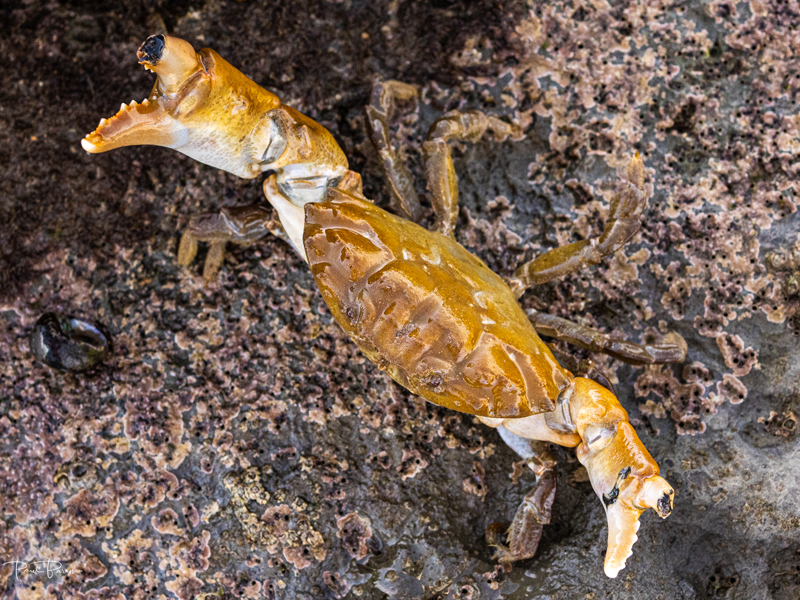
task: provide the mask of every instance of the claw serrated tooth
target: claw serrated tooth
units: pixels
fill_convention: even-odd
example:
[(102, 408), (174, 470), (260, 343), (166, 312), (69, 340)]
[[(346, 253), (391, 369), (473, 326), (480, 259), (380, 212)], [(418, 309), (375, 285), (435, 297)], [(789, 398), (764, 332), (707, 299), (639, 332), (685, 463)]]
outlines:
[(141, 104), (142, 106), (146, 106), (149, 105), (149, 99), (147, 98), (143, 100)]
[(128, 108), (127, 104), (123, 102), (120, 106), (120, 111), (124, 110)]
[(131, 109), (139, 104), (134, 100), (132, 100), (130, 104)]
[(104, 125), (108, 122), (108, 119), (104, 118), (101, 118), (100, 123), (99, 121), (99, 126), (103, 126)]

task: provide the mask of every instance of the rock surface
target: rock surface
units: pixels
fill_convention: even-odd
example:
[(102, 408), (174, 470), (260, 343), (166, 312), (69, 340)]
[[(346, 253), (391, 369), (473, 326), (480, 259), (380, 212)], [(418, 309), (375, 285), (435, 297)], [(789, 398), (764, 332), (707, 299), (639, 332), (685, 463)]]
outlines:
[[(441, 598), (790, 599), (800, 597), (800, 453), (796, 440), (796, 415), (800, 408), (800, 222), (797, 215), (800, 145), (800, 11), (796, 0), (622, 3), (449, 1), (183, 2), (22, 3), (2, 6), (0, 101), (0, 561), (59, 561), (68, 572), (0, 568), (3, 597), (99, 599), (168, 598)], [(536, 557), (505, 569), (494, 564), (483, 536), (488, 523), (510, 519), (533, 480), (492, 429), (411, 396), (361, 356), (331, 318), (302, 261), (278, 238), (230, 250), (217, 284), (203, 284), (199, 261), (188, 271), (175, 264), (179, 232), (193, 213), (261, 201), (260, 186), (202, 166), (165, 148), (128, 148), (90, 157), (78, 142), (121, 102), (145, 98), (153, 78), (136, 64), (135, 49), (150, 34), (165, 31), (210, 48), (332, 131), (365, 181), (366, 194), (385, 207), (389, 198), (379, 166), (365, 138), (362, 112), (372, 80), (394, 78), (420, 86), (424, 99), (397, 123), (397, 136), (424, 190), (419, 148), (428, 124), (449, 109), (480, 109), (523, 125), (524, 140), (465, 144), (455, 152), (462, 193), (458, 239), (503, 276), (539, 252), (602, 232), (616, 175), (636, 149), (642, 153), (653, 190), (642, 230), (626, 248), (590, 271), (533, 290), (521, 302), (638, 341), (676, 329), (690, 344), (686, 365), (636, 368), (593, 356), (612, 380), (638, 431), (677, 493), (674, 514), (664, 522), (646, 515), (629, 566), (613, 581), (602, 575), (606, 517), (572, 451), (559, 449), (559, 483), (554, 514)], [(101, 325), (113, 338), (113, 353), (103, 366), (82, 375), (55, 371), (33, 360), (27, 338), (41, 312), (60, 311)]]

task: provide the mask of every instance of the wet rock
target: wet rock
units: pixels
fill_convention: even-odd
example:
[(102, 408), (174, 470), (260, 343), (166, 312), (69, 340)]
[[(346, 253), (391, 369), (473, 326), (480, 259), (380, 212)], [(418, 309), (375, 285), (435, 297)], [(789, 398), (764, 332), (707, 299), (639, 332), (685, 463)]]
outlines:
[[(85, 5), (55, 2), (0, 6), (4, 60), (0, 93), (0, 481), (0, 556), (29, 561), (54, 557), (76, 573), (51, 577), (0, 569), (0, 585), (22, 597), (177, 597), (358, 598), (703, 598), (715, 593), (755, 599), (794, 598), (800, 523), (796, 414), (800, 414), (798, 261), (798, 118), (800, 22), (791, 2), (635, 4), (370, 1), (298, 2), (292, 4), (239, 2)], [(468, 417), (426, 404), (403, 390), (364, 359), (331, 318), (303, 262), (276, 237), (231, 250), (216, 282), (206, 287), (198, 270), (177, 267), (178, 234), (192, 214), (264, 201), (260, 186), (199, 165), (166, 149), (129, 148), (96, 157), (83, 154), (78, 141), (121, 102), (146, 97), (153, 77), (137, 65), (135, 50), (148, 35), (164, 31), (213, 49), (334, 133), (377, 204), (390, 205), (384, 177), (364, 134), (362, 110), (374, 79), (399, 79), (420, 87), (422, 101), (394, 124), (394, 139), (408, 158), (420, 192), (425, 189), (419, 150), (429, 124), (449, 109), (480, 109), (524, 127), (523, 140), (466, 144), (454, 150), (460, 185), (459, 239), (502, 276), (547, 249), (600, 234), (606, 221), (616, 173), (637, 149), (643, 155), (652, 194), (639, 232), (627, 247), (594, 268), (526, 293), (522, 305), (599, 328), (613, 337), (651, 344), (674, 329), (688, 342), (685, 365), (635, 368), (598, 355), (591, 358), (616, 389), (644, 442), (677, 492), (674, 512), (665, 522), (645, 515), (629, 565), (614, 582), (604, 578), (605, 515), (572, 451), (557, 449), (558, 492), (536, 556), (499, 572), (483, 534), (488, 523), (510, 520), (534, 481), (494, 432)], [(86, 379), (42, 367), (31, 354), (28, 337), (43, 308), (92, 315), (115, 341), (108, 368)], [(339, 537), (339, 519), (358, 514), (354, 535)], [(560, 350), (585, 360), (588, 353), (561, 345)]]

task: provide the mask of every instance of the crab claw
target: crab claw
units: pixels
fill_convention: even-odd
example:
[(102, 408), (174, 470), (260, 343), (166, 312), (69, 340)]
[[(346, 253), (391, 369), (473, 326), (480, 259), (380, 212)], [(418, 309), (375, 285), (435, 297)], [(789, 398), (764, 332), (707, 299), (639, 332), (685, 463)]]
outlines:
[(659, 468), (640, 440), (628, 420), (628, 415), (610, 391), (589, 379), (577, 378), (571, 396), (565, 399), (582, 442), (578, 448), (578, 459), (587, 469), (593, 488), (605, 507), (609, 526), (608, 541), (604, 570), (608, 577), (615, 578), (624, 567), (636, 541), (640, 515), (651, 507), (664, 519), (671, 513), (674, 490), (659, 474)]
[(140, 103), (133, 101), (129, 104), (122, 103), (117, 114), (110, 118), (101, 120), (99, 126), (82, 140), (81, 145), (87, 152), (98, 153), (129, 145), (154, 145), (175, 148), (182, 146), (188, 139), (187, 129), (173, 114), (176, 106), (180, 101), (180, 91), (193, 75), (203, 69), (202, 64), (191, 45), (180, 39), (162, 35), (155, 35), (148, 38), (140, 47), (137, 54), (140, 63), (147, 69), (157, 73), (158, 78), (151, 95)]
[[(636, 479), (618, 486), (619, 494), (615, 502), (606, 505), (606, 511), (609, 528), (607, 550), (604, 569), (608, 577), (615, 578), (624, 567), (627, 559), (632, 553), (632, 547), (638, 538), (639, 517), (648, 508), (653, 508), (664, 519), (671, 513), (674, 491), (662, 477), (656, 475), (646, 479)], [(604, 495), (603, 502), (607, 501)]]
[(282, 139), (271, 140), (271, 121), (263, 116), (281, 106), (279, 98), (260, 87), (210, 49), (195, 51), (191, 44), (178, 38), (157, 34), (148, 38), (139, 48), (137, 54), (139, 63), (158, 76), (149, 97), (140, 103), (123, 104), (115, 116), (102, 120), (97, 128), (81, 141), (86, 152), (97, 153), (131, 145), (152, 145), (172, 148), (201, 162), (246, 178), (255, 177), (264, 170), (262, 158), (273, 140), (278, 148)]

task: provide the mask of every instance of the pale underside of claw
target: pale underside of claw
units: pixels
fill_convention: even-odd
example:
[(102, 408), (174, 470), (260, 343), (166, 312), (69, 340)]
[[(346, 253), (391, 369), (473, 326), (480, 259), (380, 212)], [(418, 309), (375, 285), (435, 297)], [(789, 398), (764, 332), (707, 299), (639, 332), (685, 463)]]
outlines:
[(622, 506), (619, 502), (607, 507), (606, 511), (609, 529), (608, 536), (608, 543), (604, 566), (605, 573), (610, 578), (615, 578), (625, 566), (627, 560), (633, 553), (632, 549), (638, 538), (637, 533), (640, 526), (639, 519), (641, 512), (637, 512), (630, 508)]

